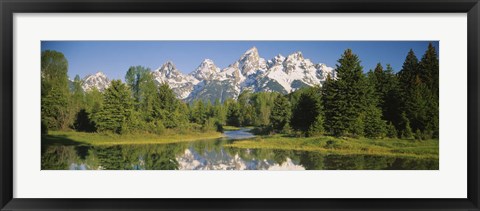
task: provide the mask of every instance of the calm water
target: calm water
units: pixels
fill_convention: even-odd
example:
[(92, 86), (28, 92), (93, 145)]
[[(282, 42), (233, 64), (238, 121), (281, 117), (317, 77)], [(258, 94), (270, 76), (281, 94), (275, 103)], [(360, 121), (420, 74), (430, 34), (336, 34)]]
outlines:
[(226, 138), (212, 140), (189, 142), (173, 144), (140, 145), (104, 146), (50, 146), (42, 149), (42, 170), (49, 170), (119, 170), (243, 170), (347, 170), (356, 169), (383, 170), (394, 169), (398, 170), (405, 169), (411, 170), (418, 169), (438, 169), (438, 160), (412, 159), (376, 156), (357, 155), (353, 156), (329, 155), (313, 152), (287, 150), (245, 149), (235, 148), (224, 146), (237, 140), (255, 137), (244, 129), (242, 130), (225, 132)]

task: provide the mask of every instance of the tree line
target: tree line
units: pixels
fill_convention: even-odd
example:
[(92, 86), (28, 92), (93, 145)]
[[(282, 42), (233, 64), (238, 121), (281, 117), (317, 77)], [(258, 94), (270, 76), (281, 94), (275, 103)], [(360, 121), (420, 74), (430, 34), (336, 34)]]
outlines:
[(103, 93), (94, 88), (86, 93), (82, 90), (80, 77), (76, 76), (70, 88), (67, 74), (68, 62), (62, 53), (54, 51), (42, 51), (42, 132), (46, 134), (48, 130), (66, 130), (70, 129), (89, 132), (136, 133), (143, 132), (160, 134), (167, 129), (182, 131), (222, 131), (225, 125), (240, 127), (253, 126), (261, 133), (279, 133), (306, 136), (324, 135), (358, 137), (381, 138), (386, 137), (412, 139), (421, 139), (438, 138), (439, 132), (439, 63), (435, 48), (430, 44), (419, 62), (413, 50), (409, 51), (401, 69), (397, 74), (388, 63), (385, 68), (379, 63), (374, 69), (364, 73), (358, 56), (347, 48), (338, 61), (335, 78), (329, 75), (322, 86), (305, 87), (286, 95), (274, 92), (254, 92), (247, 90), (241, 93), (237, 99), (228, 99), (221, 103), (218, 99), (213, 102), (200, 100), (187, 103), (176, 98), (175, 94), (167, 84), (156, 84), (149, 68), (138, 66), (131, 66), (125, 75), (125, 82), (113, 80), (110, 85)]

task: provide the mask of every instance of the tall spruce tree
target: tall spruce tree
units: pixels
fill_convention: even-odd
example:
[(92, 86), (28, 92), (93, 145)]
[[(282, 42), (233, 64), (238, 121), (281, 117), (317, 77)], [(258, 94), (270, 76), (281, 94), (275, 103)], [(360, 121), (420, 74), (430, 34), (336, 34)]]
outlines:
[(427, 139), (431, 136), (437, 138), (439, 134), (439, 63), (438, 56), (435, 49), (431, 43), (429, 43), (428, 47), (419, 64), (419, 67), (421, 75), (420, 76), (427, 87), (429, 93), (424, 96), (426, 99), (428, 109), (427, 112), (427, 122), (424, 131), (424, 135)]
[(180, 110), (180, 106), (181, 102), (177, 99), (175, 94), (171, 88), (170, 90), (169, 84), (163, 83), (158, 87), (157, 96), (157, 103), (154, 107), (154, 112), (155, 116), (161, 120), (166, 128), (174, 128), (185, 124), (188, 120), (188, 113), (183, 112)]
[(97, 121), (97, 129), (101, 132), (125, 133), (129, 131), (130, 128), (128, 127), (131, 120), (132, 114), (134, 110), (133, 103), (132, 95), (130, 89), (124, 84), (119, 80), (113, 80), (108, 88), (104, 91), (104, 104), (102, 109), (97, 113), (95, 118)]
[(382, 112), (383, 119), (387, 122), (393, 122), (395, 127), (399, 127), (398, 124), (400, 117), (401, 110), (400, 109), (400, 89), (397, 77), (392, 68), (391, 65), (387, 64), (387, 68), (383, 70), (383, 67), (379, 62), (374, 70), (368, 73), (368, 77), (369, 81), (374, 88), (374, 96), (378, 101), (378, 105)]
[(369, 85), (363, 73), (358, 56), (353, 53), (351, 49), (347, 49), (338, 61), (336, 69), (338, 80), (327, 80), (324, 93), (325, 111), (325, 125), (327, 126), (327, 130), (336, 136), (351, 135), (355, 136), (362, 135), (364, 129), (363, 122), (364, 111), (366, 110), (369, 98), (368, 93), (368, 87)]
[(291, 105), (287, 98), (283, 95), (279, 95), (275, 98), (270, 117), (270, 122), (275, 133), (276, 132), (283, 132), (285, 128), (288, 128), (289, 123), (291, 115)]
[(322, 120), (317, 117), (323, 115), (321, 112), (322, 110), (320, 88), (318, 87), (309, 87), (302, 91), (297, 103), (293, 109), (291, 121), (291, 125), (293, 129), (303, 132), (305, 135), (309, 135), (308, 133), (312, 126), (316, 128), (317, 132), (321, 132), (323, 128), (318, 128), (322, 122), (316, 122), (316, 120)]

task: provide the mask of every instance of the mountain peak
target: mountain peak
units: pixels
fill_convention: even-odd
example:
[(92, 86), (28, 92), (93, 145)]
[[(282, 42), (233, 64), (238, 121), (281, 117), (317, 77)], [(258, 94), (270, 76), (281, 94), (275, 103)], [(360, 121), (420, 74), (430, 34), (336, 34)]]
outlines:
[(264, 62), (264, 60), (260, 58), (257, 48), (254, 46), (245, 52), (239, 60), (238, 61), (240, 71), (241, 69), (242, 74), (246, 76), (254, 73), (258, 70), (261, 69), (262, 65), (261, 62)]
[(168, 61), (164, 63), (157, 71), (163, 74), (168, 77), (172, 77), (172, 73), (174, 75), (176, 75), (180, 74), (179, 70), (178, 70), (175, 65), (172, 61)]
[(195, 71), (194, 71), (189, 75), (191, 75), (197, 79), (200, 80), (210, 79), (214, 77), (216, 74), (220, 72), (220, 68), (217, 67), (212, 60), (208, 59), (204, 59), (201, 64), (197, 67)]
[(303, 52), (297, 51), (287, 56), (287, 60), (302, 60), (304, 59), (302, 53)]
[(102, 92), (107, 88), (108, 88), (110, 84), (110, 80), (108, 78), (103, 72), (100, 71), (94, 74), (88, 75), (83, 79), (82, 85), (82, 89), (85, 91), (88, 91), (95, 87), (100, 91)]
[(102, 77), (107, 78), (107, 77), (102, 71), (99, 71), (95, 74), (93, 75), (97, 77)]
[(258, 54), (258, 50), (254, 45), (253, 47), (247, 50), (244, 54), (244, 55), (249, 54), (253, 54), (251, 53), (256, 54), (254, 53)]
[(176, 69), (176, 68), (175, 64), (171, 61), (169, 61), (165, 62), (161, 67), (160, 70), (168, 70), (170, 71)]

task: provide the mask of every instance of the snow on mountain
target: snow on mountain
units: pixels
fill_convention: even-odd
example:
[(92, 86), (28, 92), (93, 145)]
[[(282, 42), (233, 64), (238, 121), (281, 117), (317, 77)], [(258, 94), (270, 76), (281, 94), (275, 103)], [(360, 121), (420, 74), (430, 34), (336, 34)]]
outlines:
[(156, 82), (159, 84), (166, 83), (170, 86), (175, 93), (179, 99), (184, 99), (188, 97), (193, 90), (194, 86), (200, 82), (194, 77), (190, 75), (186, 75), (181, 73), (171, 61), (168, 61), (159, 68), (152, 73)]
[(190, 75), (197, 79), (198, 80), (212, 80), (216, 77), (218, 77), (220, 72), (220, 68), (217, 67), (212, 60), (208, 59), (205, 59)]
[(294, 91), (297, 89), (307, 85), (310, 86), (321, 84), (322, 79), (317, 76), (317, 72), (323, 73), (323, 71), (316, 68), (315, 64), (314, 64), (308, 59), (304, 58), (301, 52), (296, 52), (284, 58), (283, 56), (279, 55), (274, 58), (268, 62), (271, 66), (263, 76), (273, 80), (280, 84), (287, 93)]
[[(223, 101), (229, 98), (236, 98), (243, 90), (251, 90), (255, 92), (265, 91), (278, 92), (285, 94), (292, 92), (306, 86), (322, 85), (328, 75), (335, 79), (337, 74), (333, 68), (321, 63), (315, 65), (311, 60), (304, 58), (303, 54), (298, 51), (286, 56), (278, 55), (271, 59), (267, 60), (261, 57), (256, 47), (252, 47), (226, 68), (221, 69), (215, 65), (214, 61), (207, 59), (203, 60), (196, 69), (189, 74), (184, 74), (178, 70), (172, 61), (168, 61), (160, 67), (152, 72), (154, 79), (158, 84), (167, 83), (173, 90), (177, 97), (186, 101), (191, 101), (196, 99), (209, 100), (213, 102), (216, 99)], [(102, 72), (92, 75), (87, 76), (83, 81), (82, 88), (87, 91), (96, 86), (101, 92), (109, 86), (110, 81)]]
[(213, 100), (217, 98), (221, 100), (232, 97), (235, 98), (244, 90), (248, 89), (256, 92), (263, 91), (274, 91), (286, 94), (305, 86), (321, 85), (326, 80), (328, 73), (335, 79), (335, 73), (334, 69), (323, 64), (315, 64), (308, 59), (304, 59), (302, 52), (294, 52), (286, 57), (278, 55), (268, 61), (260, 57), (257, 47), (253, 47), (245, 52), (239, 59), (227, 67), (221, 70), (210, 60), (204, 60), (195, 71), (190, 74), (201, 82), (196, 85), (186, 100), (190, 101), (194, 99)]
[(192, 148), (185, 150), (183, 154), (178, 155), (176, 158), (178, 165), (178, 170), (278, 170), (305, 170), (305, 167), (293, 161), (287, 157), (285, 161), (281, 163), (278, 163), (272, 160), (266, 160), (268, 159), (260, 160), (246, 160), (241, 158), (238, 154), (230, 155), (222, 149), (220, 153), (216, 154), (202, 153), (197, 152)]
[(82, 81), (82, 89), (86, 92), (90, 90), (94, 87), (95, 87), (100, 91), (102, 92), (109, 87), (111, 81), (108, 78), (105, 74), (101, 72), (97, 72), (96, 74), (92, 74), (85, 77)]

